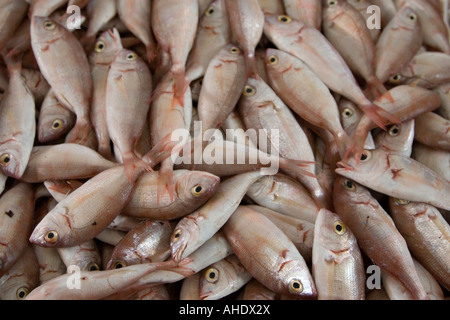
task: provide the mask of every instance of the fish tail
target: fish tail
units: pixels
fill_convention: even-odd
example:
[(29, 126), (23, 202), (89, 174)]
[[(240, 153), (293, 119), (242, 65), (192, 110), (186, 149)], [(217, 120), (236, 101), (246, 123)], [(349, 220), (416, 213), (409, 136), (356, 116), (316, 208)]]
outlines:
[(137, 179), (142, 173), (147, 172), (153, 172), (153, 170), (151, 166), (138, 157), (134, 153), (130, 152), (123, 155), (123, 164), (125, 172), (126, 175), (130, 183), (131, 183), (137, 180)]
[(317, 162), (298, 160), (284, 158), (280, 158), (279, 163), (281, 168), (285, 170), (294, 172), (297, 174), (304, 176), (308, 176), (314, 178), (316, 178), (315, 172), (314, 174), (311, 169), (312, 167), (313, 169), (316, 163)]
[(21, 72), (22, 68), (22, 62), (23, 52), (13, 49), (8, 52), (4, 49), (1, 54), (2, 54), (3, 59), (7, 67), (8, 72), (11, 74), (15, 72)]
[(76, 123), (74, 127), (72, 129), (68, 134), (65, 141), (67, 143), (73, 143), (83, 145), (87, 145), (90, 139), (90, 138), (92, 131), (92, 127), (89, 121), (86, 119), (79, 118)]
[(373, 78), (368, 79), (367, 83), (368, 89), (372, 97), (372, 100), (377, 100), (380, 96), (385, 95), (389, 100), (389, 101), (393, 102), (393, 98), (379, 78), (375, 76), (371, 77)]
[(184, 102), (184, 95), (189, 85), (189, 82), (185, 75), (185, 71), (183, 66), (183, 68), (179, 68), (180, 70), (176, 69), (172, 71), (174, 79), (174, 99), (178, 99), (176, 100), (181, 104), (179, 105), (184, 105), (183, 100)]
[(246, 68), (246, 73), (247, 79), (252, 78), (259, 79), (260, 77), (257, 68), (256, 61), (254, 53), (250, 52), (244, 55)]
[(350, 145), (347, 146), (346, 151), (342, 159), (341, 164), (345, 166), (349, 166), (350, 167), (358, 164), (364, 151), (364, 147), (369, 134), (370, 130), (366, 122), (360, 122), (360, 123), (353, 134), (350, 140)]
[(364, 111), (364, 112), (376, 125), (384, 130), (386, 130), (386, 125), (396, 123), (401, 125), (401, 121), (391, 114), (382, 108), (372, 103), (371, 103), (369, 104), (358, 105), (359, 108)]
[(147, 58), (149, 63), (153, 63), (155, 59), (157, 56), (157, 50), (155, 45), (153, 41), (152, 41), (146, 46), (146, 50)]
[(175, 146), (180, 142), (178, 141), (173, 141), (172, 134), (168, 134), (160, 141), (146, 154), (143, 156), (142, 160), (153, 168), (154, 167), (166, 159), (172, 156), (172, 151)]
[(174, 196), (174, 178), (173, 167), (172, 162), (170, 158), (169, 158), (163, 162), (159, 171), (158, 177), (157, 196), (157, 202), (158, 206), (161, 198), (167, 191), (170, 197), (172, 203), (173, 202)]

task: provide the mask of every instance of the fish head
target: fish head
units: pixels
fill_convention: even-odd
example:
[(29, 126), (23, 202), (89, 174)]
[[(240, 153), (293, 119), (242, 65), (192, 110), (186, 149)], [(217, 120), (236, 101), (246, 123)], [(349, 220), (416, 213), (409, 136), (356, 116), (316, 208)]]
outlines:
[(202, 272), (200, 276), (199, 291), (199, 299), (204, 300), (210, 299), (215, 295), (226, 289), (230, 283), (230, 276), (224, 269), (219, 260), (219, 262), (211, 265)]
[(331, 21), (344, 12), (345, 6), (347, 2), (343, 0), (322, 0), (323, 12), (323, 16), (324, 20)]
[(338, 208), (346, 207), (350, 204), (369, 202), (371, 201), (372, 197), (369, 190), (360, 184), (349, 178), (342, 176), (337, 176), (334, 183), (333, 190), (333, 199), (335, 207)]
[(107, 64), (111, 64), (114, 60), (119, 50), (123, 49), (121, 38), (120, 34), (116, 28), (103, 32), (98, 38), (91, 56), (90, 57), (91, 65), (100, 64), (104, 65)]
[[(389, 168), (389, 155), (381, 150), (366, 150), (368, 149), (362, 151), (361, 157), (358, 161), (352, 158), (344, 162), (338, 162), (337, 164), (338, 168), (334, 171), (340, 175), (359, 182), (364, 181), (368, 179), (373, 179), (377, 174), (381, 173)], [(383, 155), (384, 153), (386, 156), (386, 161), (382, 161)]]
[(53, 141), (61, 137), (72, 129), (75, 123), (75, 118), (64, 116), (66, 115), (56, 113), (44, 115), (46, 114), (42, 113), (38, 123), (38, 140), (42, 143)]
[(326, 209), (321, 209), (317, 216), (315, 224), (315, 240), (320, 241), (322, 247), (332, 251), (335, 254), (344, 253), (355, 244), (355, 238), (343, 220), (335, 213)]
[(249, 77), (243, 90), (239, 104), (239, 110), (241, 114), (244, 119), (248, 117), (250, 113), (257, 112), (262, 109), (266, 111), (270, 112), (270, 109), (276, 108), (274, 99), (273, 90), (261, 78), (257, 78)]
[(177, 263), (179, 263), (183, 259), (189, 256), (191, 250), (189, 245), (195, 243), (198, 237), (199, 233), (199, 229), (194, 216), (190, 215), (182, 219), (176, 226), (172, 234), (170, 241), (170, 245), (172, 260)]
[(292, 55), (284, 51), (277, 49), (271, 48), (267, 48), (265, 55), (265, 63), (269, 78), (273, 78), (275, 76), (282, 76), (285, 72), (291, 68), (294, 63), (295, 59)]
[(279, 279), (278, 283), (284, 287), (280, 289), (285, 292), (286, 295), (295, 297), (303, 299), (315, 299), (317, 296), (317, 291), (315, 286), (314, 281), (308, 269), (304, 267), (304, 262), (300, 262), (299, 260), (291, 260), (286, 262), (285, 262), (282, 268), (278, 273), (277, 278)]
[(20, 179), (23, 175), (26, 169), (30, 156), (30, 155), (23, 151), (23, 145), (14, 140), (11, 140), (4, 144), (0, 148), (0, 169), (8, 176), (16, 179)]
[[(415, 10), (408, 6), (404, 6), (397, 12), (397, 16), (393, 18), (397, 24), (397, 26), (406, 29), (414, 30), (420, 28), (421, 28), (419, 17)], [(422, 36), (421, 32), (418, 36)]]
[(177, 181), (176, 186), (177, 194), (187, 200), (192, 201), (194, 200), (202, 203), (208, 200), (216, 191), (220, 183), (220, 177), (214, 175), (207, 172), (197, 171), (185, 171), (182, 175)]
[(265, 17), (264, 30), (264, 34), (272, 41), (276, 38), (285, 36), (289, 36), (294, 34), (306, 26), (304, 23), (292, 18), (288, 15), (266, 14)]
[(112, 61), (111, 69), (123, 70), (124, 71), (133, 70), (137, 68), (140, 64), (144, 63), (137, 53), (133, 51), (128, 49), (123, 48), (118, 50), (116, 54), (113, 63)]
[(42, 43), (48, 46), (53, 42), (62, 37), (62, 34), (64, 27), (49, 17), (35, 16), (32, 19), (30, 28), (32, 43)]
[(225, 5), (225, 0), (213, 0), (209, 6), (201, 16), (199, 22), (199, 28), (214, 28), (222, 26), (224, 23), (228, 23), (228, 18), (227, 11)]
[[(45, 216), (38, 224), (34, 229), (29, 239), (30, 243), (43, 247), (51, 248), (52, 247), (57, 248), (62, 247), (71, 246), (73, 244), (67, 245), (65, 240), (71, 236), (72, 232), (68, 223), (68, 219), (65, 218), (66, 214), (65, 213), (66, 209), (61, 207), (57, 206)], [(65, 212), (63, 214), (61, 210)]]

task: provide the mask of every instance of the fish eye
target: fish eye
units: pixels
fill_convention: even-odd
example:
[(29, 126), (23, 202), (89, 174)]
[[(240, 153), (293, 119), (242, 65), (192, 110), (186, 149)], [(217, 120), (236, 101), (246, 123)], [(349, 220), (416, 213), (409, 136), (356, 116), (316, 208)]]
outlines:
[(211, 16), (215, 11), (213, 7), (208, 8), (205, 12), (206, 17), (207, 16)]
[(133, 61), (137, 59), (137, 54), (135, 53), (129, 53), (126, 57), (127, 60), (129, 61)]
[(356, 191), (356, 187), (354, 183), (353, 182), (349, 180), (345, 180), (343, 183), (344, 188), (350, 191)]
[(341, 235), (345, 234), (346, 230), (346, 226), (345, 225), (342, 221), (336, 221), (334, 224), (334, 230), (336, 234)]
[(354, 114), (354, 110), (353, 110), (349, 108), (345, 108), (342, 113), (342, 116), (347, 119), (353, 116)]
[(120, 269), (126, 267), (126, 263), (123, 261), (116, 261), (113, 266), (114, 269)]
[(277, 17), (277, 20), (284, 23), (289, 23), (293, 20), (292, 19), (290, 16), (286, 15), (281, 15)]
[(52, 21), (50, 20), (46, 20), (44, 23), (44, 27), (46, 30), (50, 30), (50, 31), (55, 29), (56, 28), (56, 24)]
[(172, 241), (175, 242), (179, 240), (182, 234), (182, 230), (180, 229), (176, 229), (178, 230), (175, 230), (173, 235), (172, 237)]
[(398, 125), (394, 125), (389, 128), (388, 133), (390, 136), (394, 137), (398, 136), (401, 132), (401, 128)]
[(206, 270), (205, 274), (205, 278), (208, 282), (213, 283), (217, 282), (219, 278), (219, 271), (215, 268), (212, 267), (207, 270)]
[(408, 19), (412, 21), (416, 21), (417, 19), (417, 15), (413, 13), (411, 13), (408, 15)]
[(268, 59), (268, 63), (271, 65), (276, 65), (279, 61), (278, 57), (274, 55), (271, 55)]
[(301, 281), (297, 279), (292, 279), (289, 284), (289, 292), (292, 294), (300, 294), (303, 290), (303, 286)]
[(30, 292), (29, 288), (25, 287), (23, 287), (19, 288), (16, 292), (16, 295), (17, 299), (21, 300), (25, 298), (26, 298), (26, 297), (29, 293)]
[(201, 185), (197, 185), (193, 187), (191, 191), (194, 196), (197, 197), (201, 195), (203, 190), (203, 187)]
[(91, 263), (88, 267), (87, 269), (90, 271), (99, 271), (100, 269), (98, 265), (98, 264), (95, 263)]
[(254, 86), (246, 85), (244, 89), (243, 94), (245, 96), (252, 96), (256, 94), (256, 88), (252, 87)]
[(104, 51), (105, 47), (106, 49), (106, 44), (102, 41), (98, 41), (95, 46), (95, 51), (99, 53)]
[(336, 3), (336, 0), (329, 0), (327, 3), (328, 6), (332, 6), (336, 5), (337, 1)]
[(364, 150), (361, 156), (361, 162), (365, 162), (371, 160), (372, 156), (372, 152), (368, 151), (369, 150)]
[(50, 231), (45, 235), (44, 240), (49, 244), (55, 244), (57, 242), (58, 238), (58, 233), (55, 231)]
[(64, 124), (62, 120), (58, 119), (56, 120), (52, 123), (51, 129), (52, 128), (54, 130), (59, 130), (63, 128), (63, 124)]
[(411, 201), (403, 199), (395, 198), (393, 199), (395, 204), (398, 205), (402, 206), (405, 205), (409, 204)]
[(395, 75), (391, 77), (390, 76), (389, 82), (393, 83), (396, 84), (394, 83), (398, 83), (402, 80), (402, 76), (399, 74), (397, 74)]
[(231, 47), (229, 51), (232, 53), (237, 54), (241, 52), (241, 51), (238, 47), (232, 46), (234, 47)]
[(0, 156), (0, 165), (4, 167), (8, 166), (11, 162), (11, 158), (10, 154), (6, 153)]

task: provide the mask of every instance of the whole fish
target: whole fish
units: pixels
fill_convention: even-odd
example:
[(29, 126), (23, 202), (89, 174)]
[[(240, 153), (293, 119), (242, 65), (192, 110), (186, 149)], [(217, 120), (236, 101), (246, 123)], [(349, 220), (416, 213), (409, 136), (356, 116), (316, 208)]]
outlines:
[(173, 232), (170, 242), (172, 259), (177, 262), (179, 262), (191, 254), (210, 238), (222, 227), (237, 208), (251, 185), (264, 174), (260, 171), (256, 171), (234, 176), (221, 182), (217, 190), (207, 202), (201, 207), (195, 211), (181, 219), (177, 224)]
[(372, 103), (364, 93), (358, 84), (350, 69), (342, 57), (321, 32), (314, 28), (308, 27), (304, 23), (283, 15), (278, 16), (272, 15), (266, 15), (265, 19), (264, 32), (267, 37), (273, 42), (278, 49), (285, 51), (297, 57), (310, 67), (313, 72), (326, 84), (328, 88), (336, 93), (340, 94), (356, 103), (368, 116), (376, 122), (378, 126), (384, 128), (387, 120), (397, 122), (399, 121), (393, 117), (388, 113)]
[(175, 186), (173, 200), (167, 194), (158, 199), (159, 172), (149, 173), (144, 173), (138, 180), (128, 203), (124, 208), (122, 212), (123, 215), (130, 217), (160, 220), (175, 220), (192, 213), (208, 201), (212, 195), (216, 192), (220, 182), (220, 178), (209, 173), (200, 171), (176, 170), (174, 173), (174, 182)]
[(26, 170), (34, 143), (36, 130), (36, 114), (34, 98), (22, 77), (21, 72), (22, 67), (20, 57), (3, 57), (7, 65), (9, 76), (9, 84), (0, 105), (0, 168), (4, 174), (16, 179), (20, 179)]
[(4, 213), (0, 217), (0, 243), (2, 244), (0, 247), (0, 276), (4, 275), (16, 262), (29, 244), (28, 239), (33, 227), (34, 209), (35, 200), (33, 186), (27, 183), (19, 183), (5, 192), (0, 199), (0, 212)]
[(35, 146), (32, 151), (29, 162), (21, 181), (32, 183), (37, 183), (52, 180), (83, 179), (90, 178), (107, 169), (117, 166), (117, 164), (105, 159), (97, 152), (87, 147), (76, 144), (62, 143), (62, 144), (43, 146)]
[(391, 77), (403, 69), (420, 49), (422, 44), (423, 35), (422, 30), (422, 26), (418, 18), (416, 11), (407, 6), (400, 9), (386, 27), (382, 31), (375, 47), (375, 65), (376, 75), (379, 80), (384, 83)]
[[(351, 146), (350, 138), (341, 125), (337, 103), (329, 90), (321, 80), (312, 72), (310, 68), (299, 59), (283, 51), (274, 49), (266, 49), (266, 67), (270, 85), (279, 96), (295, 113), (308, 122), (316, 126), (327, 130), (332, 133), (334, 139), (339, 146), (339, 151), (342, 158), (346, 155), (347, 148)], [(308, 83), (307, 89), (303, 90), (298, 90), (298, 83)]]
[(140, 162), (143, 166), (142, 156), (136, 154), (136, 145), (143, 132), (148, 116), (152, 90), (152, 76), (148, 67), (142, 59), (133, 51), (126, 49), (121, 49), (117, 52), (108, 75), (106, 93), (106, 119), (109, 135), (113, 143), (117, 148), (125, 168), (130, 179), (132, 178), (133, 165)]
[(93, 92), (90, 116), (96, 135), (98, 142), (98, 152), (103, 156), (108, 159), (112, 158), (111, 144), (106, 117), (106, 97), (108, 77), (109, 71), (117, 53), (122, 47), (120, 35), (116, 29), (103, 32), (96, 41), (94, 49), (90, 55), (89, 60), (91, 67), (91, 71), (93, 82)]
[(216, 0), (211, 2), (210, 6), (206, 10), (202, 12), (199, 21), (194, 43), (186, 64), (186, 76), (191, 82), (203, 77), (207, 69), (210, 62), (223, 47), (231, 43), (231, 29), (225, 4), (225, 0)]
[(306, 299), (314, 299), (317, 295), (316, 287), (305, 261), (296, 248), (283, 232), (274, 225), (268, 218), (254, 210), (240, 206), (233, 214), (224, 226), (223, 230), (236, 255), (239, 259), (244, 267), (251, 273), (253, 277), (259, 281), (265, 286), (277, 293), (293, 297), (300, 297)]
[(354, 234), (362, 252), (368, 256), (382, 271), (390, 274), (401, 282), (409, 291), (413, 299), (426, 299), (426, 293), (420, 281), (414, 266), (413, 261), (405, 240), (396, 228), (392, 219), (373, 196), (367, 188), (355, 182), (344, 177), (338, 177), (335, 181), (333, 193), (334, 207), (338, 215)]
[(389, 203), (390, 212), (398, 230), (402, 234), (406, 241), (411, 252), (415, 257), (439, 282), (446, 289), (450, 288), (450, 260), (448, 255), (448, 251), (450, 247), (450, 227), (437, 209), (431, 205), (398, 199), (390, 198)]
[(409, 7), (416, 11), (423, 30), (423, 41), (425, 45), (429, 46), (450, 55), (449, 33), (446, 25), (439, 12), (430, 2), (417, 0), (399, 0), (398, 5), (400, 8)]
[(307, 26), (312, 27), (318, 30), (321, 30), (322, 22), (322, 1), (306, 0), (283, 0), (284, 5), (287, 15), (306, 24)]
[(116, 269), (125, 267), (131, 265), (143, 263), (158, 262), (165, 261), (170, 255), (170, 237), (176, 224), (167, 222), (147, 220), (128, 232), (124, 238), (115, 246), (107, 265), (107, 269)]
[(170, 65), (170, 71), (174, 77), (175, 81), (175, 98), (179, 101), (183, 101), (184, 94), (189, 84), (189, 80), (185, 77), (186, 64), (189, 54), (194, 44), (199, 18), (199, 6), (197, 0), (177, 1), (179, 0), (155, 0), (152, 5), (151, 18), (153, 31), (156, 39), (162, 51), (163, 59), (163, 65)]
[(364, 79), (372, 95), (372, 100), (383, 94), (387, 91), (382, 82), (376, 75), (375, 68), (375, 44), (367, 27), (367, 23), (359, 12), (350, 4), (344, 0), (336, 0), (332, 1), (328, 1), (323, 11), (323, 33), (340, 54), (354, 73)]
[(32, 247), (31, 246), (27, 246), (24, 251), (19, 260), (11, 267), (7, 273), (0, 277), (0, 300), (24, 300), (31, 291), (40, 285), (39, 276), (39, 268), (38, 261)]
[(200, 300), (217, 300), (225, 297), (240, 289), (248, 282), (252, 279), (252, 275), (245, 269), (235, 254), (233, 254), (209, 266), (203, 271), (201, 273), (201, 277), (199, 283), (199, 296)]
[[(93, 86), (88, 59), (80, 42), (72, 33), (63, 26), (48, 18), (36, 16), (31, 20), (31, 42), (34, 55), (41, 71), (44, 77), (53, 89), (56, 96), (61, 104), (76, 114), (77, 120), (74, 128), (71, 130), (66, 138), (66, 142), (84, 144), (88, 142), (92, 128), (89, 113)], [(70, 65), (67, 61), (71, 61)]]
[(325, 209), (321, 209), (318, 214), (315, 225), (314, 234), (314, 241), (312, 251), (312, 272), (316, 286), (319, 300), (365, 300), (365, 272), (363, 258), (356, 237), (350, 229), (340, 218), (337, 214)]
[(440, 148), (450, 152), (450, 121), (433, 112), (429, 112), (422, 114), (415, 118), (415, 140), (419, 142), (432, 147)]
[[(265, 145), (261, 142), (253, 141), (262, 151), (267, 152), (275, 153), (286, 159), (292, 159), (311, 162), (315, 161), (314, 155), (310, 144), (304, 131), (294, 117), (291, 111), (269, 86), (260, 79), (249, 78), (238, 106), (242, 118), (247, 128), (255, 130), (260, 133), (260, 139), (264, 139)], [(285, 173), (295, 178), (307, 187), (318, 206), (323, 207), (329, 207), (329, 199), (323, 188), (316, 177), (301, 175), (298, 176), (294, 173), (287, 172)], [(279, 139), (273, 138), (272, 129), (278, 131)], [(313, 175), (315, 172), (315, 164), (311, 168)], [(261, 131), (266, 135), (261, 137)]]
[(259, 0), (249, 0), (245, 1), (233, 0), (225, 0), (225, 2), (232, 32), (237, 42), (241, 46), (246, 63), (247, 77), (254, 76), (256, 73), (255, 58), (255, 51), (257, 46), (263, 35), (264, 21), (264, 13), (258, 1)]
[(265, 176), (256, 181), (248, 190), (246, 195), (257, 204), (280, 213), (296, 218), (308, 221), (309, 222), (314, 223), (319, 209), (311, 196), (310, 192), (300, 183), (295, 179), (283, 174), (275, 174), (277, 175)]
[(43, 102), (40, 109), (37, 127), (37, 131), (39, 142), (44, 143), (57, 140), (59, 138), (67, 134), (74, 126), (76, 122), (76, 115), (71, 111), (61, 105), (52, 89), (50, 89)]
[(409, 157), (393, 153), (387, 152), (381, 149), (375, 150), (365, 150), (359, 164), (353, 167), (339, 168), (335, 170), (338, 174), (355, 181), (371, 189), (393, 197), (418, 202), (423, 202), (448, 210), (450, 209), (450, 201), (445, 195), (450, 192), (450, 183), (431, 169)]

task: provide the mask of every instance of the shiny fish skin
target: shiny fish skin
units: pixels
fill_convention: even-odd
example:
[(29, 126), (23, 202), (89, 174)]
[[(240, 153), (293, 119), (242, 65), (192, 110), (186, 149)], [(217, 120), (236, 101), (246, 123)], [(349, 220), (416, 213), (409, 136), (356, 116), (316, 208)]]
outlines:
[(415, 140), (429, 146), (442, 149), (450, 152), (450, 121), (433, 112), (429, 112), (420, 115), (416, 117), (415, 124)]
[(223, 227), (223, 230), (236, 255), (247, 270), (259, 281), (268, 288), (280, 294), (308, 299), (315, 299), (317, 292), (311, 274), (303, 258), (290, 240), (269, 219), (257, 212), (251, 209), (243, 207), (239, 207)]
[(429, 147), (425, 145), (415, 141), (412, 152), (412, 158), (419, 162), (423, 164), (434, 171), (448, 181), (450, 181), (450, 152), (440, 149)]
[[(65, 142), (84, 144), (88, 142), (90, 131), (92, 130), (89, 116), (89, 112), (93, 86), (88, 59), (83, 49), (81, 44), (75, 36), (63, 26), (47, 18), (36, 16), (32, 19), (31, 26), (31, 40), (32, 48), (38, 64), (43, 75), (54, 91), (56, 96), (61, 104), (76, 114), (77, 120), (75, 127), (69, 133)], [(71, 60), (71, 64), (66, 62)]]
[(388, 214), (372, 196), (367, 188), (343, 177), (340, 177), (335, 180), (334, 191), (334, 205), (336, 212), (348, 227), (352, 230), (358, 242), (361, 249), (381, 270), (389, 273), (396, 277), (409, 291), (414, 299), (426, 299), (426, 292), (421, 284), (414, 266), (413, 261), (405, 240), (397, 230), (393, 221)]
[(287, 14), (293, 18), (303, 22), (307, 25), (316, 29), (319, 30), (321, 29), (322, 19), (322, 1), (310, 0), (283, 0), (284, 6)]
[(99, 249), (97, 245), (94, 240), (90, 240), (74, 247), (60, 248), (57, 249), (60, 256), (67, 268), (71, 266), (77, 266), (83, 271), (89, 271), (100, 270), (101, 258)]
[(29, 243), (27, 239), (33, 228), (34, 206), (34, 192), (32, 184), (23, 183), (19, 183), (4, 193), (0, 199), (0, 212), (3, 212), (0, 216), (0, 241), (2, 245), (0, 247), (0, 276), (4, 275), (20, 257)]
[(314, 232), (314, 239), (312, 257), (312, 272), (318, 292), (318, 300), (365, 300), (365, 272), (362, 254), (359, 248), (357, 240), (352, 231), (342, 222), (337, 214), (325, 209), (321, 209), (316, 220)]
[(35, 245), (32, 245), (36, 255), (39, 265), (39, 277), (40, 285), (52, 279), (65, 273), (67, 269), (58, 252), (57, 248), (46, 248)]
[(415, 120), (411, 119), (404, 122), (400, 125), (395, 124), (389, 127), (387, 131), (383, 131), (379, 133), (374, 137), (376, 148), (381, 148), (386, 151), (393, 153), (398, 153), (408, 157), (412, 156), (411, 155), (414, 142), (415, 132)]
[[(367, 8), (373, 5), (373, 0), (348, 0), (347, 2), (360, 12), (365, 21), (369, 21), (367, 20), (372, 16), (372, 12)], [(376, 43), (381, 32), (381, 29), (375, 28), (372, 29), (368, 29), (368, 30), (373, 42)], [(382, 14), (381, 17), (382, 23), (384, 22), (386, 24), (390, 21), (392, 17), (388, 19), (387, 20), (386, 15)], [(396, 13), (396, 9), (394, 5), (394, 14)], [(387, 0), (390, 1), (392, 0)]]
[(14, 33), (19, 26), (22, 20), (26, 15), (29, 8), (29, 4), (24, 0), (7, 0), (2, 2), (0, 8), (1, 15), (0, 22), (0, 50), (2, 50), (5, 44)]
[(450, 287), (450, 260), (448, 254), (450, 246), (450, 227), (436, 208), (430, 205), (422, 203), (411, 202), (390, 198), (389, 203), (390, 212), (398, 230), (403, 236), (408, 244), (409, 249), (418, 261), (440, 282), (442, 286), (448, 290)]

